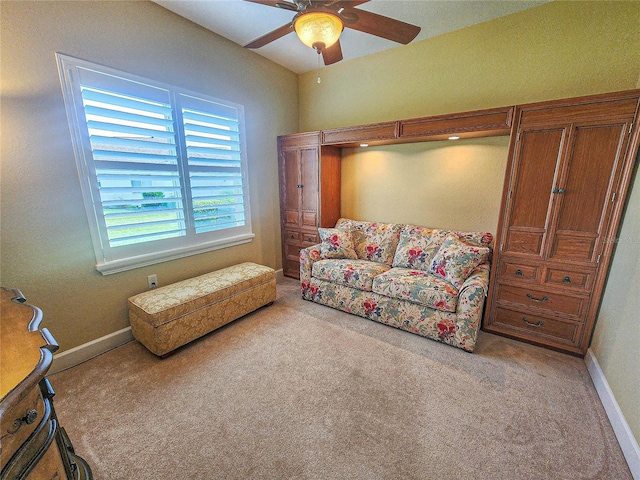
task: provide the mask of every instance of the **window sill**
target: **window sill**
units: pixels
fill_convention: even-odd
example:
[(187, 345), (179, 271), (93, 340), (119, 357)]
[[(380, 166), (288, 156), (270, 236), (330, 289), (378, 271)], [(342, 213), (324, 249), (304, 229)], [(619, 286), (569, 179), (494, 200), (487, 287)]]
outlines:
[(150, 254), (111, 261), (97, 264), (96, 269), (103, 275), (108, 275), (146, 266), (173, 260), (211, 251), (239, 245), (251, 242), (256, 235), (249, 233), (206, 243), (194, 246), (171, 250), (156, 252)]

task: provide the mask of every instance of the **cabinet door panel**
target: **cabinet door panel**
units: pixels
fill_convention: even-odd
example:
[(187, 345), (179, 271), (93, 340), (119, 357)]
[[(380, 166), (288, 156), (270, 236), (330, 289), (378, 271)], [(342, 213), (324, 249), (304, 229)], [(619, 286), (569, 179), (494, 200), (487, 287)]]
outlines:
[(307, 222), (310, 217), (307, 213), (311, 213), (314, 218), (313, 225), (316, 225), (316, 221), (318, 208), (319, 167), (318, 148), (306, 149), (301, 151), (301, 171), (303, 224), (309, 226)]
[(513, 179), (507, 236), (505, 246), (505, 252), (519, 254), (541, 256), (544, 238), (549, 224), (552, 206), (549, 200), (557, 178), (559, 174), (558, 168), (566, 136), (566, 128), (522, 131), (517, 164), (517, 170)]
[(282, 161), (281, 174), (284, 178), (280, 178), (283, 214), (284, 222), (287, 227), (298, 227), (302, 224), (299, 212), (300, 206), (300, 188), (297, 187), (300, 183), (300, 173), (298, 152), (294, 150), (284, 150), (282, 153)]
[(612, 194), (615, 187), (614, 182), (620, 157), (624, 151), (624, 142), (627, 126), (624, 122), (612, 125), (594, 125), (577, 126), (574, 131), (571, 149), (571, 160), (562, 183), (564, 193), (557, 194), (560, 200), (554, 243), (551, 253), (551, 258), (590, 261), (594, 260), (597, 239), (606, 227), (606, 220)]

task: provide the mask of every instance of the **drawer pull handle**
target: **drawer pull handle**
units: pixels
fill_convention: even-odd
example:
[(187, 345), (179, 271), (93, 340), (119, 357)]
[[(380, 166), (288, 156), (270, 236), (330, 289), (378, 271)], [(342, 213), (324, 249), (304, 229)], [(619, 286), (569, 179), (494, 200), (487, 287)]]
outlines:
[(564, 194), (566, 191), (565, 189), (561, 188), (557, 188), (553, 189), (552, 193), (560, 194)]
[(571, 283), (571, 281), (570, 276), (565, 276), (563, 280), (563, 283)]
[(297, 183), (296, 188), (303, 188), (303, 185), (302, 184), (298, 184)]
[(518, 276), (523, 276), (522, 270), (521, 269), (517, 269), (515, 272), (515, 275)]
[(294, 233), (293, 235), (292, 233), (290, 236), (291, 239), (294, 239), (295, 237)]
[(522, 321), (526, 324), (533, 327), (540, 327), (545, 324), (543, 320), (539, 320), (537, 323), (533, 323), (528, 320), (527, 317), (522, 317)]
[(308, 242), (312, 242), (313, 241), (312, 237), (308, 237), (307, 240)]
[(11, 434), (17, 432), (23, 424), (30, 425), (34, 423), (38, 417), (38, 413), (36, 409), (30, 409), (24, 417), (18, 418), (13, 421), (14, 430), (8, 432)]
[(533, 295), (529, 293), (528, 292), (526, 296), (531, 300), (535, 302), (543, 303), (548, 301), (549, 299), (546, 295), (541, 298), (542, 299), (533, 297)]

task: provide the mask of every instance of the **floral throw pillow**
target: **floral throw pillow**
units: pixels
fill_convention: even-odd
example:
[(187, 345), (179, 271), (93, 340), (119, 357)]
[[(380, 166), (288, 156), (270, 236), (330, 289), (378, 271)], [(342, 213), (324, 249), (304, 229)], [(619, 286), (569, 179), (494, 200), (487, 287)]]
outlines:
[(410, 225), (406, 225), (401, 232), (399, 241), (393, 261), (393, 267), (401, 267), (425, 271), (429, 270), (433, 258), (440, 246), (448, 236), (449, 232), (445, 230), (437, 230), (424, 227)]
[(398, 243), (403, 224), (382, 223), (372, 222), (370, 223), (364, 223), (362, 227), (357, 229), (354, 233), (354, 248), (359, 258), (391, 266)]
[(322, 241), (320, 249), (321, 258), (329, 259), (330, 258), (345, 258), (356, 259), (357, 255), (353, 247), (350, 231), (334, 228), (319, 228), (318, 231)]
[(448, 235), (431, 262), (429, 272), (443, 279), (459, 289), (475, 267), (487, 261), (490, 253), (490, 248), (476, 245), (472, 245), (466, 242), (454, 235)]

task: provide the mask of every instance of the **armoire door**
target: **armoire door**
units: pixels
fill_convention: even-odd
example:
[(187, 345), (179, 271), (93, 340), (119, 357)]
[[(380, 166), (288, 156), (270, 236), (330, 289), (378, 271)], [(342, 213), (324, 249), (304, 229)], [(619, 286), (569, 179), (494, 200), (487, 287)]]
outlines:
[(616, 189), (623, 155), (626, 150), (629, 138), (628, 131), (629, 125), (625, 122), (586, 123), (572, 126), (565, 170), (555, 190), (557, 199), (557, 217), (554, 223), (553, 239), (549, 247), (548, 260), (559, 262), (597, 264), (600, 244), (598, 240), (603, 237), (611, 209), (615, 200), (614, 193)]
[(316, 229), (318, 225), (319, 167), (319, 157), (317, 148), (311, 149), (304, 149), (300, 151), (300, 182), (301, 202), (300, 206), (301, 218), (301, 227), (309, 227), (312, 229)]
[(561, 166), (568, 128), (561, 126), (552, 128), (535, 128), (523, 130), (520, 134), (520, 141), (508, 195), (509, 200), (506, 238), (501, 250), (506, 254), (537, 259), (543, 259), (545, 242), (549, 235), (553, 214), (552, 193), (560, 175)]

